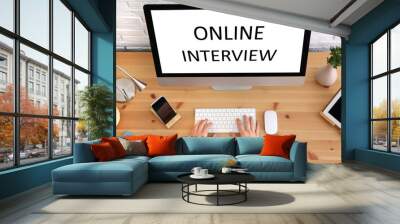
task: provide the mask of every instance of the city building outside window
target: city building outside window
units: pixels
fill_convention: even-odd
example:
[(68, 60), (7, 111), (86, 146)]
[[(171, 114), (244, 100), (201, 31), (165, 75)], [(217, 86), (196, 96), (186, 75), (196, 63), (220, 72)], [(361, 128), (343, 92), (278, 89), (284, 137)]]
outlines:
[(42, 82), (46, 82), (46, 76), (48, 76), (44, 73), (43, 72), (41, 78), (42, 76)]
[(36, 84), (36, 95), (40, 95), (41, 94), (40, 89), (40, 84)]
[(33, 80), (34, 78), (34, 70), (32, 66), (29, 66), (28, 75), (29, 75), (29, 79)]
[(7, 81), (7, 75), (8, 63), (7, 56), (3, 54), (0, 54), (0, 91), (4, 91), (6, 89)]
[(45, 98), (46, 94), (46, 86), (42, 86), (42, 96), (44, 96)]
[(39, 81), (40, 81), (40, 71), (38, 68), (36, 71), (36, 80)]
[(7, 76), (6, 72), (2, 71), (0, 71), (0, 84), (4, 86), (7, 84)]
[(34, 85), (32, 81), (29, 81), (28, 84), (28, 88), (29, 94), (33, 94), (34, 92)]
[(2, 54), (0, 54), (0, 67), (5, 68), (7, 67), (7, 56)]

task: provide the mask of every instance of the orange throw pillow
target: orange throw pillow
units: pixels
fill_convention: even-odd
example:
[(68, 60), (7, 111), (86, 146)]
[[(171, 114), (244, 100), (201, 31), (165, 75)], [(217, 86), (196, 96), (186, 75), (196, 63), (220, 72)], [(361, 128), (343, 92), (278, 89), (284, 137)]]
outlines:
[(283, 157), (289, 159), (290, 155), (290, 149), (295, 140), (296, 136), (297, 135), (278, 136), (280, 135), (270, 135), (266, 134), (264, 137), (264, 142), (263, 147), (260, 153), (260, 155), (265, 156), (278, 156)]
[(101, 140), (101, 142), (108, 142), (112, 147), (114, 151), (117, 158), (121, 158), (126, 156), (126, 151), (123, 146), (120, 142), (118, 138), (116, 137), (103, 137)]
[(91, 149), (97, 161), (101, 162), (113, 160), (117, 158), (117, 157), (115, 154), (115, 152), (110, 143), (106, 142), (104, 142), (97, 144), (93, 144), (91, 145)]
[(152, 135), (148, 136), (146, 141), (148, 149), (148, 156), (152, 157), (166, 155), (175, 155), (176, 153), (175, 143), (177, 139), (177, 135), (169, 136), (161, 136)]

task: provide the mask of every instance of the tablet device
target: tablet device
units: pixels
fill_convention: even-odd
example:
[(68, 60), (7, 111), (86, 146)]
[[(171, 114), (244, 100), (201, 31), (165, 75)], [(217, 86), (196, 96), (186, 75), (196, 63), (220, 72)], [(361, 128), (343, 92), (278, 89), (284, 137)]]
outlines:
[(341, 104), (342, 106), (341, 99), (341, 90), (339, 90), (325, 108), (321, 113), (322, 116), (326, 119), (333, 125), (339, 128), (341, 128)]
[(151, 108), (152, 111), (160, 120), (167, 128), (169, 128), (178, 121), (181, 117), (173, 108), (168, 102), (165, 97), (161, 96), (152, 103)]

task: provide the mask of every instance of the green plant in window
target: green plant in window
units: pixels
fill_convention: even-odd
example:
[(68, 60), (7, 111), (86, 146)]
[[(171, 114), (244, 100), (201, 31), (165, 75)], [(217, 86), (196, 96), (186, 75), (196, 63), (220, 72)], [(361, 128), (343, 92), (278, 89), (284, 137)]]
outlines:
[(341, 66), (342, 60), (341, 47), (332, 47), (334, 48), (330, 48), (330, 55), (327, 59), (327, 61), (332, 67), (336, 69), (337, 67)]
[(88, 136), (90, 140), (96, 139), (107, 136), (111, 136), (109, 130), (113, 123), (111, 119), (113, 115), (113, 95), (109, 88), (100, 84), (96, 84), (85, 88), (80, 94), (80, 105), (79, 105), (82, 109), (82, 113), (81, 118), (86, 125), (88, 129)]

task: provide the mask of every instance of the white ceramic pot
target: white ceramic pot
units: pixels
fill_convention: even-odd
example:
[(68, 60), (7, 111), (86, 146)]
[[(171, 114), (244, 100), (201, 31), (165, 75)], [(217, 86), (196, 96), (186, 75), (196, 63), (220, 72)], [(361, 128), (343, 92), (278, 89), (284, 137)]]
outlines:
[(316, 75), (316, 81), (321, 85), (328, 88), (329, 87), (336, 83), (337, 77), (337, 70), (334, 68), (329, 64), (328, 64), (322, 68)]

